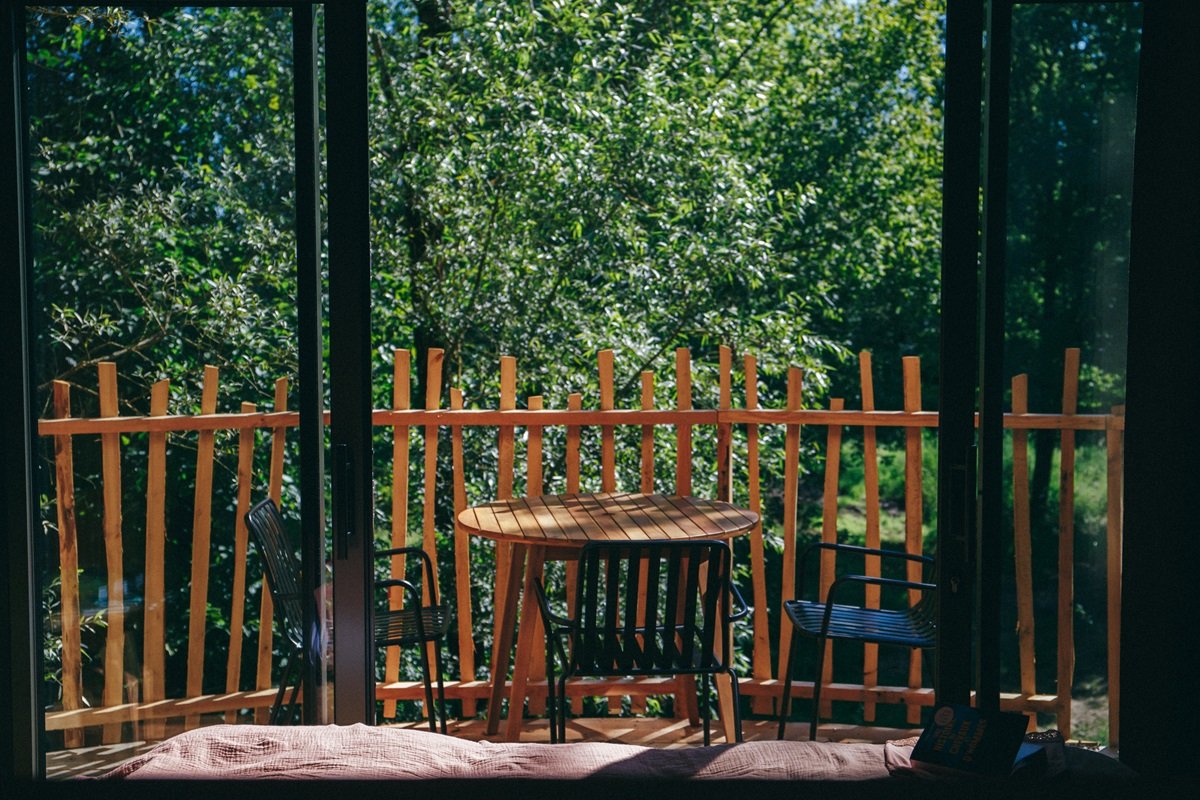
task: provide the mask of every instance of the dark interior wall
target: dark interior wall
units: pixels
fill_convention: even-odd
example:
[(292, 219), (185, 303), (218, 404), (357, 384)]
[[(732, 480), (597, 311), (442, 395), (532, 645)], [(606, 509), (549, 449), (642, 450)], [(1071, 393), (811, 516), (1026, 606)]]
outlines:
[(1192, 0), (1153, 0), (1145, 3), (1136, 140), (1131, 254), (1126, 449), (1125, 531), (1121, 655), (1121, 759), (1143, 774), (1195, 774), (1195, 749), (1191, 733), (1197, 712), (1186, 696), (1197, 675), (1196, 645), (1200, 635), (1200, 511), (1196, 503), (1197, 460), (1200, 455), (1200, 117), (1200, 4)]

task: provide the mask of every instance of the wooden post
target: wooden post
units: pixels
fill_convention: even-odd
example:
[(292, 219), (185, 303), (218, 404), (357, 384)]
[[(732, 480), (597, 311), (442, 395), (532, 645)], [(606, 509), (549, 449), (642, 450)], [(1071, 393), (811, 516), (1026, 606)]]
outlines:
[[(838, 483), (840, 470), (840, 454), (842, 435), (841, 425), (830, 424), (827, 428), (826, 455), (824, 477), (822, 521), (822, 542), (837, 544)], [(824, 603), (836, 576), (836, 553), (826, 550), (821, 553), (820, 567), (819, 598)], [(833, 664), (833, 640), (826, 642), (824, 666), (821, 673), (828, 682), (833, 682), (832, 670)], [(844, 398), (830, 398), (830, 411), (840, 411), (844, 409)], [(831, 713), (831, 702), (826, 695), (821, 704), (820, 715), (828, 717)]]
[[(603, 425), (601, 429), (601, 492), (616, 492), (615, 463), (615, 433), (613, 425)], [(612, 350), (600, 350), (598, 356), (599, 410), (614, 410), (614, 359)]]
[[(203, 694), (203, 672), (204, 668), (208, 578), (211, 555), (211, 511), (215, 431), (199, 431), (196, 465), (196, 480), (194, 492), (194, 506), (186, 690), (189, 697)], [(213, 366), (205, 366), (201, 404), (201, 414), (216, 414), (218, 383), (218, 369)], [(198, 717), (190, 716), (185, 719), (185, 729), (193, 729), (198, 723)]]
[[(543, 493), (542, 434), (542, 426), (531, 425), (527, 427), (528, 436), (526, 452), (527, 456), (527, 481), (526, 496), (531, 497), (540, 497)], [(540, 693), (531, 693), (528, 700), (530, 712), (533, 716), (541, 716), (546, 712), (547, 697)], [(544, 658), (535, 658), (530, 661), (530, 680), (543, 682), (546, 678), (546, 666)], [(538, 612), (530, 621), (535, 627), (535, 642), (545, 642), (545, 634), (541, 616)], [(527, 409), (540, 411), (543, 407), (543, 397), (535, 395), (527, 398)]]
[[(676, 479), (675, 494), (681, 496), (692, 495), (692, 425), (682, 423), (676, 426)], [(688, 410), (692, 408), (692, 397), (690, 352), (688, 348), (676, 348), (676, 406), (678, 410)], [(700, 717), (696, 702), (695, 681), (683, 676), (680, 680), (681, 691), (676, 694), (677, 713), (685, 711), (691, 723), (695, 724)]]
[[(791, 646), (792, 628), (783, 610), (782, 603), (796, 597), (797, 524), (797, 508), (801, 425), (788, 423), (785, 428), (785, 453), (784, 498), (782, 513), (784, 544), (781, 583), (780, 625), (777, 675), (782, 680), (785, 675), (788, 653)], [(791, 366), (788, 373), (787, 398), (787, 410), (796, 411), (801, 410), (802, 394), (802, 373), (799, 367)]]
[[(677, 447), (676, 452), (676, 481), (675, 494), (681, 496), (690, 495), (692, 491), (691, 478), (692, 456), (692, 427), (688, 424), (678, 424), (676, 432)], [(688, 348), (677, 348), (676, 353), (676, 389), (678, 410), (689, 410), (692, 406), (690, 353)]]
[[(82, 708), (82, 664), (79, 580), (72, 438), (68, 435), (54, 436), (60, 582), (60, 605), (62, 681), (62, 705), (64, 710), (71, 711)], [(70, 418), (70, 384), (56, 380), (53, 384), (53, 404), (55, 418)], [(69, 748), (81, 747), (84, 743), (83, 729), (66, 729), (64, 733), (64, 745)]]
[[(615, 433), (613, 425), (602, 425), (601, 430), (601, 492), (616, 492), (615, 463)], [(603, 350), (598, 353), (599, 410), (612, 410), (614, 406), (613, 350)], [(609, 713), (613, 715), (620, 715), (622, 698), (618, 696), (607, 697)]]
[[(641, 429), (640, 470), (640, 493), (651, 495), (654, 491), (654, 425), (642, 425)], [(644, 626), (647, 618), (647, 595), (648, 563), (643, 561), (640, 567), (638, 602), (638, 624)], [(644, 411), (654, 409), (654, 374), (650, 371), (642, 371), (641, 376), (641, 387), (640, 408)], [(631, 699), (631, 711), (635, 714), (644, 714), (646, 710), (645, 697), (637, 696)]]
[[(424, 487), (422, 548), (431, 560), (433, 579), (432, 584), (422, 576), (422, 603), (429, 604), (438, 584), (438, 564), (435, 519), (438, 445), (438, 425), (426, 425), (424, 432)], [(440, 408), (444, 351), (439, 348), (429, 348), (427, 352), (426, 389), (425, 406), (428, 411)], [(434, 645), (430, 643), (424, 647), (430, 676), (436, 676), (437, 664)], [(427, 716), (433, 715), (432, 709), (424, 708), (423, 713)]]
[[(255, 682), (256, 689), (262, 690), (272, 687), (271, 672), (273, 657), (273, 602), (264, 572), (260, 593), (260, 619)], [(286, 427), (279, 426), (272, 429), (271, 442), (271, 456), (268, 481), (268, 495), (277, 506), (281, 507), (282, 485), (286, 438)], [(288, 378), (280, 378), (275, 381), (273, 405), (275, 412), (287, 411)], [(266, 724), (268, 717), (268, 708), (257, 708), (255, 712), (255, 724)]]
[[(512, 495), (514, 460), (514, 431), (512, 426), (500, 426), (498, 434), (498, 482), (497, 499), (511, 499)], [(503, 356), (500, 361), (501, 375), (499, 406), (499, 411), (510, 411), (515, 409), (516, 397), (516, 361), (514, 357)], [(495, 624), (499, 626), (501, 610), (504, 604), (504, 592), (507, 585), (507, 571), (510, 565), (511, 546), (497, 541), (496, 545), (497, 576), (495, 594)]]
[[(408, 511), (410, 428), (406, 425), (393, 425), (391, 533), (391, 547), (397, 548), (406, 546), (408, 535)], [(395, 349), (393, 356), (393, 386), (392, 407), (397, 410), (408, 410), (411, 406), (411, 352), (407, 349)], [(398, 646), (387, 647), (385, 655), (385, 682), (390, 683), (399, 680), (400, 651)], [(406, 570), (406, 557), (401, 554), (392, 557), (390, 566), (392, 579), (404, 579)], [(402, 587), (390, 587), (388, 599), (390, 611), (403, 609), (404, 593)], [(390, 699), (384, 701), (383, 717), (387, 720), (396, 716), (396, 700)]]
[[(566, 493), (575, 494), (580, 493), (580, 461), (581, 427), (569, 424), (566, 431)], [(565, 583), (568, 611), (568, 616), (573, 618), (576, 612), (576, 594), (578, 577), (577, 562), (567, 564)], [(572, 392), (568, 397), (568, 411), (582, 411), (582, 394)], [(583, 697), (572, 697), (571, 701), (573, 714), (583, 714)]]
[[(495, 545), (496, 577), (494, 593), (494, 618), (493, 631), (501, 631), (503, 610), (507, 601), (506, 594), (509, 584), (509, 573), (511, 569), (521, 569), (521, 565), (515, 563), (513, 559), (514, 545), (496, 541)], [(498, 467), (497, 498), (503, 500), (512, 498), (514, 462), (514, 430), (512, 425), (500, 425), (498, 435)], [(516, 406), (516, 359), (510, 356), (502, 356), (500, 360), (500, 384), (499, 411), (513, 411)], [(492, 658), (493, 672), (500, 661), (498, 634), (494, 634)], [(499, 675), (494, 679), (502, 683), (506, 676)], [(492, 728), (494, 723), (489, 718), (488, 727)]]
[[(757, 680), (769, 680), (772, 676), (772, 667), (770, 661), (770, 645), (768, 607), (765, 577), (765, 555), (762, 520), (758, 426), (752, 423), (746, 425), (747, 445), (747, 477), (750, 508), (760, 519), (750, 531), (751, 576), (752, 580), (752, 600), (755, 610), (752, 619), (754, 638), (752, 654), (752, 675)], [(752, 410), (758, 409), (758, 394), (756, 357), (747, 353), (743, 360), (745, 387), (745, 409)], [(752, 709), (756, 714), (769, 715), (775, 713), (775, 706), (770, 696), (759, 696), (752, 699)]]
[[(101, 434), (103, 492), (104, 503), (103, 520), (107, 575), (107, 623), (104, 671), (103, 703), (107, 708), (121, 704), (124, 699), (124, 588), (123, 565), (122, 514), (121, 506), (122, 494), (120, 433)], [(119, 417), (116, 365), (112, 361), (98, 364), (100, 416), (105, 417)], [(121, 741), (121, 725), (104, 725), (101, 741), (106, 744)]]
[(1107, 613), (1107, 662), (1109, 745), (1114, 748), (1120, 747), (1120, 660), (1123, 524), (1123, 432), (1117, 423), (1124, 415), (1125, 405), (1112, 406), (1106, 427), (1106, 467), (1107, 489), (1106, 545)]
[[(645, 494), (654, 493), (655, 471), (654, 425), (642, 425), (641, 429), (640, 452), (640, 491)], [(650, 371), (642, 371), (641, 376), (641, 402), (640, 406), (642, 410), (653, 410), (655, 406), (654, 397), (654, 374)]]
[[(152, 702), (165, 699), (165, 494), (167, 433), (163, 432), (149, 432), (147, 478), (143, 652), (143, 701)], [(164, 379), (153, 384), (151, 394), (150, 417), (159, 417), (168, 414), (169, 381)], [(145, 734), (148, 740), (162, 739), (165, 734), (165, 724), (160, 718), (146, 721)]]
[[(1027, 697), (1036, 693), (1032, 557), (1028, 461), (1028, 434), (1025, 429), (1013, 428), (1013, 492), (1014, 548), (1018, 624), (1017, 628), (1019, 652), (1021, 693)], [(1012, 378), (1012, 410), (1014, 415), (1028, 414), (1028, 375), (1022, 374)]]
[[(907, 552), (913, 554), (923, 554), (923, 447), (921, 428), (909, 427), (905, 429), (905, 547)], [(905, 413), (916, 413), (921, 411), (922, 403), (919, 356), (907, 356), (902, 358), (903, 378), (903, 405)], [(910, 654), (908, 684), (910, 689), (920, 688), (922, 681), (922, 655), (920, 649), (912, 648)], [(915, 562), (909, 562), (906, 568), (906, 580), (917, 582), (923, 580), (921, 565)], [(914, 725), (919, 724), (921, 719), (921, 707), (915, 703), (907, 703), (907, 723)], [(920, 601), (921, 593), (910, 589), (908, 596), (910, 607)]]
[[(1070, 738), (1072, 725), (1071, 708), (1074, 668), (1074, 521), (1075, 499), (1074, 481), (1075, 465), (1075, 430), (1064, 427), (1061, 432), (1059, 512), (1058, 624), (1056, 674), (1058, 705), (1056, 715), (1056, 723), (1064, 738)], [(1077, 414), (1080, 353), (1079, 348), (1067, 348), (1064, 357), (1062, 412), (1064, 418)]]
[[(727, 502), (732, 502), (732, 425), (726, 421), (717, 424), (717, 499)], [(729, 347), (722, 345), (719, 349), (719, 397), (718, 406), (720, 411), (727, 412), (732, 408), (732, 353)]]
[[(226, 693), (233, 693), (240, 690), (241, 667), (246, 596), (246, 581), (248, 542), (248, 531), (244, 517), (250, 508), (255, 428), (241, 428), (239, 432), (237, 479), (237, 496), (234, 526), (235, 531), (234, 576), (231, 596), (230, 637), (226, 674)], [(253, 413), (257, 410), (254, 403), (242, 402), (240, 409), (242, 413)], [(236, 721), (236, 711), (230, 710), (225, 712), (225, 722), (230, 725)]]
[[(458, 514), (466, 508), (467, 502), (464, 467), (463, 436), (461, 425), (451, 428), (452, 445), (455, 527), (455, 565), (460, 679), (466, 681), (475, 681), (475, 660), (473, 635), (472, 590), (470, 571), (470, 536), (457, 522)], [(450, 409), (463, 410), (463, 397), (460, 389), (453, 387), (450, 391)], [(462, 713), (464, 717), (474, 716), (478, 704), (464, 700)]]
[[(865, 542), (866, 547), (879, 549), (880, 545), (880, 504), (876, 430), (874, 426), (863, 425), (864, 493), (866, 521)], [(863, 411), (871, 412), (875, 410), (871, 353), (865, 350), (859, 353), (860, 381)], [(869, 688), (878, 685), (878, 645), (869, 642), (864, 645), (863, 668), (863, 686)], [(868, 608), (880, 608), (880, 586), (866, 585), (865, 590), (865, 603)], [(880, 557), (868, 555), (865, 559), (865, 571), (868, 576), (877, 577), (881, 575)], [(864, 704), (864, 721), (875, 721), (876, 705), (873, 695), (868, 694)]]

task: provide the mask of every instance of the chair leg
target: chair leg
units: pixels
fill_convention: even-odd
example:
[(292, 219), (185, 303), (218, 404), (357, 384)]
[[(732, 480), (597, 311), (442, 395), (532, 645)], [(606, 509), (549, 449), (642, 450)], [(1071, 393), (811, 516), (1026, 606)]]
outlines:
[(547, 700), (547, 716), (549, 720), (550, 744), (557, 744), (558, 721), (555, 674), (551, 644), (547, 642), (546, 660)]
[(790, 714), (792, 673), (794, 656), (798, 648), (798, 636), (793, 632), (785, 665), (783, 693), (780, 701), (779, 724), (777, 735), (777, 740), (785, 739), (786, 724)]
[(559, 741), (563, 743), (567, 742), (566, 733), (566, 723), (569, 706), (566, 693), (566, 685), (568, 677), (568, 673), (564, 669), (564, 673), (559, 680)]
[(436, 721), (436, 717), (433, 706), (433, 696), (431, 679), (428, 660), (428, 654), (425, 648), (426, 643), (422, 642), (421, 645), (420, 659), (423, 677), (425, 696), (425, 708), (429, 722), (429, 727), (431, 732), (437, 732)]
[(810, 741), (816, 741), (816, 736), (820, 715), (820, 698), (823, 681), (823, 674), (824, 658), (826, 647), (827, 637), (818, 636), (816, 675), (813, 690), (813, 707), (810, 725)]
[(286, 694), (289, 678), (294, 668), (297, 659), (293, 652), (288, 658), (280, 675), (280, 684), (274, 701), (272, 705), (269, 717), (269, 725), (276, 725), (280, 724), (280, 719), (284, 703), (283, 699)]
[(437, 672), (438, 698), (438, 708), (439, 712), (441, 733), (447, 735), (447, 716), (444, 691), (442, 650), (440, 638), (434, 640), (435, 650), (435, 664)]
[[(288, 702), (290, 710), (289, 719), (289, 724), (295, 725), (299, 723), (298, 719), (300, 708), (297, 699), (302, 683), (302, 674), (297, 674), (294, 681), (290, 698)], [(297, 672), (301, 672), (298, 667)]]
[(703, 740), (704, 746), (710, 746), (710, 733), (711, 711), (709, 692), (710, 674), (704, 673), (701, 680), (702, 687), (700, 692), (703, 723)]

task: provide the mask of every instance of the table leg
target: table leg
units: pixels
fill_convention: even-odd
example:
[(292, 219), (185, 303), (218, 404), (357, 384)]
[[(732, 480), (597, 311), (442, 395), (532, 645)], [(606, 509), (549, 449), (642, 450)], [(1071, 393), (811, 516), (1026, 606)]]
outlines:
[(528, 546), (527, 551), (525, 581), (517, 639), (517, 645), (505, 737), (506, 741), (515, 742), (519, 740), (523, 719), (524, 701), (532, 660), (537, 649), (537, 626), (535, 621), (539, 613), (534, 586), (535, 582), (541, 581), (545, 556), (545, 548), (540, 546)]
[(676, 717), (687, 717), (690, 726), (700, 725), (701, 719), (699, 708), (699, 700), (696, 677), (692, 675), (681, 675), (678, 679), (680, 689), (676, 696), (677, 711)]
[(500, 615), (499, 626), (493, 633), (494, 639), (490, 677), (490, 692), (487, 716), (486, 734), (491, 735), (498, 733), (500, 721), (500, 711), (507, 674), (515, 624), (523, 562), (525, 558), (525, 545), (516, 544), (511, 547), (511, 559), (507, 573), (507, 582), (504, 595), (504, 604)]

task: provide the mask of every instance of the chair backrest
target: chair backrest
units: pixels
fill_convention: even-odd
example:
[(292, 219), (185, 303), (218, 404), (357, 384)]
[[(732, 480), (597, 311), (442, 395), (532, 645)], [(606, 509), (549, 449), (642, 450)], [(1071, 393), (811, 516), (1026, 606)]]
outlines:
[(720, 655), (713, 651), (718, 628), (729, 615), (730, 550), (723, 541), (665, 541), (588, 543), (581, 551), (576, 603), (578, 627), (572, 656), (576, 674), (613, 675), (680, 673), (717, 670), (729, 665), (729, 640), (724, 636)]
[(265, 566), (268, 584), (275, 605), (282, 615), (284, 633), (295, 647), (301, 647), (303, 640), (303, 601), (300, 583), (301, 565), (299, 558), (288, 540), (280, 513), (272, 500), (267, 499), (253, 506), (246, 514), (246, 523), (256, 543)]

